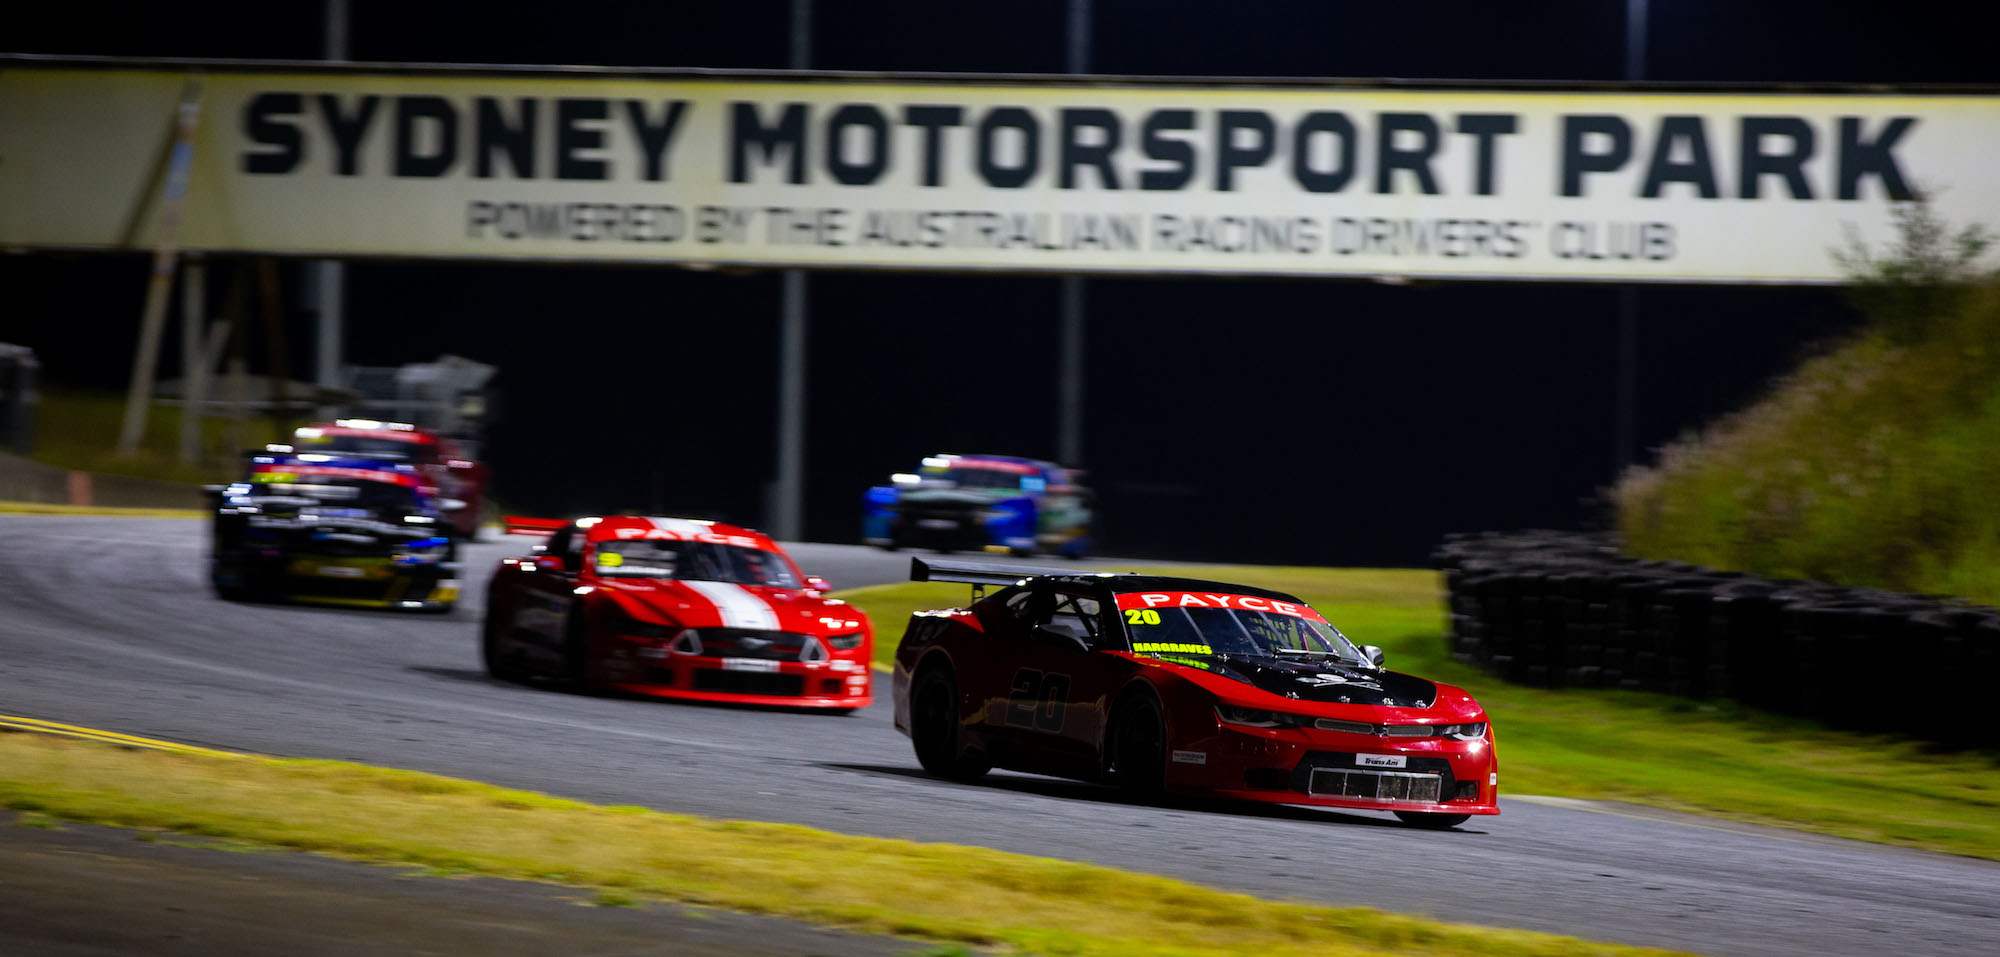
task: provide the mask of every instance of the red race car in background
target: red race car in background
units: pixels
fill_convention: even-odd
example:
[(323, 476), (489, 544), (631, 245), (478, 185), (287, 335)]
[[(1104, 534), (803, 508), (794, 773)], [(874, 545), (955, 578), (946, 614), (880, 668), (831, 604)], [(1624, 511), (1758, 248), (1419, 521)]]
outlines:
[[(1453, 827), (1476, 815), (1497, 814), (1497, 767), (1492, 730), (1483, 709), (1462, 690), (1382, 668), (1380, 648), (1358, 648), (1307, 604), (1289, 595), (1247, 586), (1180, 578), (914, 561), (912, 580), (971, 582), (976, 600), (970, 607), (915, 613), (897, 650), (893, 682), (895, 727), (910, 737), (922, 767), (939, 776), (970, 780), (992, 767), (1113, 783), (1139, 795), (1162, 791), (1273, 803), (1390, 811), (1414, 826)], [(984, 585), (1006, 586), (981, 599)]]
[(292, 446), (297, 452), (335, 454), (347, 457), (394, 460), (411, 464), (436, 491), (441, 512), (452, 535), (465, 540), (475, 539), (485, 506), (491, 474), (485, 465), (468, 457), (458, 441), (430, 430), (403, 423), (392, 423), (369, 419), (342, 419), (329, 423), (317, 423), (295, 429)]
[(511, 682), (538, 677), (661, 697), (852, 711), (872, 703), (872, 629), (865, 613), (841, 600), (824, 597), (825, 581), (804, 576), (773, 540), (753, 530), (698, 520), (622, 516), (584, 518), (571, 522), (508, 518), (509, 530), (550, 535), (534, 554), (500, 560), (489, 587), (481, 645), (488, 673)]

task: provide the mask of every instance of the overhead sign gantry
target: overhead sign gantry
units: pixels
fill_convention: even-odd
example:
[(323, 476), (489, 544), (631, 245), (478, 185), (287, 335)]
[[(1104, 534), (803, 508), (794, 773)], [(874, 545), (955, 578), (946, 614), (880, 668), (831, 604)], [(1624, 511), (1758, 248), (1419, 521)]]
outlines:
[(1077, 272), (1741, 282), (1833, 282), (1842, 278), (1827, 249), (1849, 234), (1889, 239), (1889, 205), (1920, 190), (1946, 190), (1956, 216), (2000, 222), (2000, 97), (1977, 93), (1664, 91), (1608, 88), (1508, 89), (1315, 83), (1080, 81), (1069, 78), (910, 78), (649, 71), (340, 67), (323, 64), (117, 64), (6, 57), (0, 72), (0, 244), (119, 248), (152, 236), (158, 215), (155, 150), (193, 72), (201, 74), (199, 128), (178, 238), (183, 249), (283, 254)]

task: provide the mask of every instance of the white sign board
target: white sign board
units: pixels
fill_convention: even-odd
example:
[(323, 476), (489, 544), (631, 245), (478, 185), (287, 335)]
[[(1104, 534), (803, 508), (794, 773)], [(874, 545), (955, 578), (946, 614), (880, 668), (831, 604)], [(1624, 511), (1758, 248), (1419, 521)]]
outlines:
[[(1949, 218), (2000, 224), (2000, 96), (1391, 90), (1359, 88), (812, 81), (626, 76), (214, 72), (200, 76), (201, 121), (180, 241), (187, 249), (316, 255), (1108, 272), (1818, 283), (1842, 278), (1829, 252), (1854, 232), (1877, 244), (1890, 239), (1889, 205), (1919, 189), (1940, 192)], [(0, 69), (0, 246), (142, 248), (155, 228), (158, 158), (189, 74), (157, 69), (84, 69), (13, 60)]]

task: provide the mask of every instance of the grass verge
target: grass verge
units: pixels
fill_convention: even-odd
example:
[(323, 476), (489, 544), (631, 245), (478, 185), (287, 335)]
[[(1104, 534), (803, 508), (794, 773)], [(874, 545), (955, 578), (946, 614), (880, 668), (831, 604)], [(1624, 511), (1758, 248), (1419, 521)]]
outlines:
[(66, 469), (197, 484), (224, 482), (234, 479), (242, 468), (238, 456), (243, 448), (257, 448), (288, 435), (293, 422), (275, 422), (268, 418), (245, 418), (240, 446), (228, 442), (229, 422), (221, 419), (205, 419), (202, 424), (201, 446), (207, 465), (182, 465), (177, 458), (180, 409), (149, 404), (142, 441), (135, 455), (123, 458), (114, 452), (124, 412), (124, 396), (107, 393), (50, 389), (42, 391), (37, 411), (36, 444), (30, 459)]
[(427, 774), (335, 762), (135, 752), (95, 743), (0, 733), (0, 807), (48, 818), (170, 831), (443, 871), (553, 882), (598, 890), (601, 901), (623, 904), (651, 897), (800, 919), (860, 931), (1064, 955), (1631, 954), (1653, 952), (1536, 933), (1452, 925), (1371, 910), (1276, 902), (1103, 867), (959, 846), (840, 835), (798, 826), (708, 819), (637, 808), (600, 806)]
[[(1463, 687), (1481, 701), (1493, 718), (1505, 792), (1616, 800), (1894, 845), (2000, 860), (2000, 764), (1995, 753), (1935, 753), (1918, 743), (1827, 730), (1809, 722), (1742, 708), (1730, 702), (1698, 702), (1663, 695), (1601, 690), (1548, 691), (1508, 684), (1450, 658), (1443, 633), (1442, 583), (1435, 571), (1218, 566), (1151, 569), (1158, 573), (1252, 584), (1299, 595), (1360, 643), (1381, 645), (1392, 667)], [(866, 610), (877, 626), (877, 660), (890, 661), (909, 612), (964, 604), (968, 591), (964, 585), (911, 583), (845, 591), (839, 595)]]
[(0, 501), (0, 514), (46, 514), (131, 517), (191, 518), (206, 517), (207, 512), (188, 509), (115, 507), (107, 506), (87, 506), (26, 502)]

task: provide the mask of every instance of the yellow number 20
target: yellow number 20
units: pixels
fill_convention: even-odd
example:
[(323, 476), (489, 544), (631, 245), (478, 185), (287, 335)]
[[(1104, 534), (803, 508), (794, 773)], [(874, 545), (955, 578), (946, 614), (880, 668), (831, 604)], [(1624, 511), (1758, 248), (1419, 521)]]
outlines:
[(1161, 617), (1158, 610), (1149, 609), (1126, 609), (1125, 614), (1127, 623), (1133, 625), (1143, 624), (1148, 625), (1157, 625), (1161, 623)]

